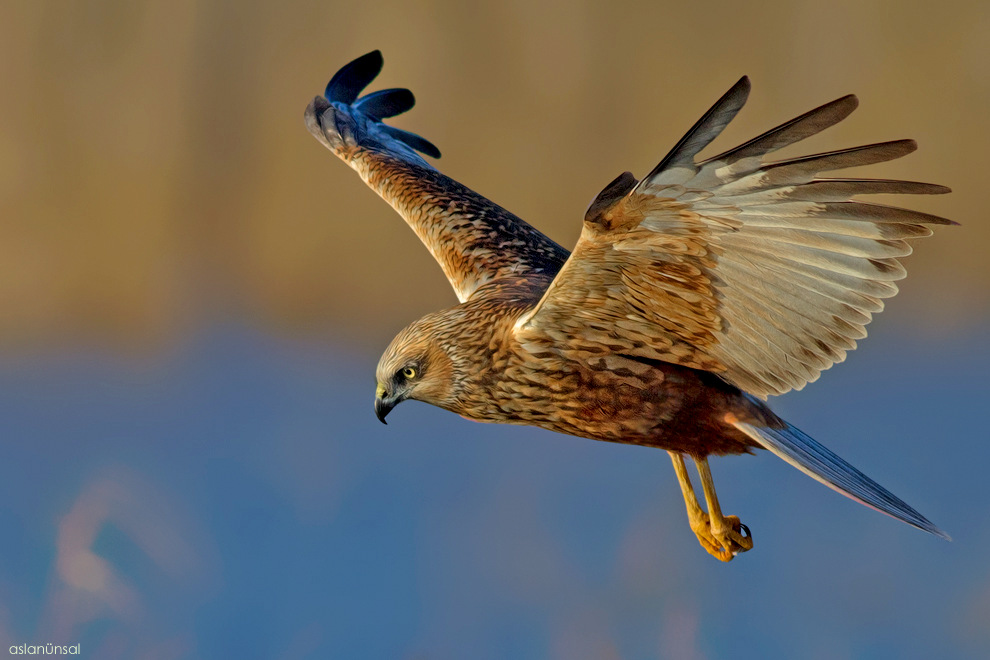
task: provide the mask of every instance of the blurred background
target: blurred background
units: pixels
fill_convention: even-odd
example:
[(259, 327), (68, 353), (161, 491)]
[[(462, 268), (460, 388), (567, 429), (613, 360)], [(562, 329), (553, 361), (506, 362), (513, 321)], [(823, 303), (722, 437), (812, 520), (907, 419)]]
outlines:
[[(81, 643), (84, 658), (210, 658), (990, 658), (990, 601), (987, 401), (990, 226), (985, 217), (990, 92), (990, 5), (976, 2), (677, 2), (505, 1), (500, 3), (178, 0), (163, 3), (39, 1), (0, 6), (0, 393), (0, 644)], [(756, 549), (726, 566), (705, 555), (690, 532), (668, 456), (660, 451), (591, 442), (532, 429), (478, 425), (421, 404), (404, 404), (383, 428), (373, 416), (374, 366), (396, 330), (424, 313), (456, 302), (438, 267), (397, 216), (305, 131), (301, 113), (339, 66), (377, 47), (387, 60), (376, 87), (409, 86), (420, 104), (392, 123), (427, 137), (445, 153), (439, 168), (572, 246), (587, 202), (617, 173), (649, 171), (701, 113), (743, 73), (753, 79), (751, 102), (713, 148), (722, 150), (843, 93), (859, 93), (862, 107), (848, 120), (800, 148), (818, 151), (911, 136), (920, 142), (918, 154), (870, 169), (868, 174), (951, 185), (952, 196), (889, 200), (960, 221), (917, 244), (906, 281), (861, 348), (814, 385), (773, 401), (777, 411), (906, 499), (956, 538), (947, 544), (843, 499), (767, 454), (714, 461), (723, 508), (751, 526)]]

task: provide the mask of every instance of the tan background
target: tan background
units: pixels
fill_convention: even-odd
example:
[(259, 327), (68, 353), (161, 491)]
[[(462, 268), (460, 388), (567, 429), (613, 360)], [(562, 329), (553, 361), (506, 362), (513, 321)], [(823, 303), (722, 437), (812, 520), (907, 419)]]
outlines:
[(964, 227), (942, 231), (909, 260), (910, 277), (892, 308), (910, 332), (942, 336), (985, 322), (990, 310), (990, 225), (984, 216), (990, 97), (990, 5), (916, 2), (738, 3), (503, 2), (481, 6), (460, 2), (294, 2), (260, 3), (177, 0), (169, 3), (101, 2), (5, 3), (0, 15), (0, 280), (0, 338), (7, 346), (34, 350), (65, 341), (105, 344), (127, 350), (171, 345), (206, 318), (246, 315), (282, 332), (331, 334), (377, 350), (405, 321), (454, 301), (438, 269), (397, 217), (306, 133), (300, 115), (339, 65), (373, 48), (382, 48), (387, 64), (375, 87), (406, 86), (415, 91), (419, 106), (392, 123), (422, 134), (441, 148), (440, 169), (514, 211), (569, 248), (576, 239), (584, 206), (605, 183), (625, 168), (643, 175), (709, 105), (744, 72), (754, 80), (750, 104), (714, 148), (724, 148), (848, 91), (860, 94), (861, 107), (853, 117), (804, 148), (822, 150), (911, 136), (921, 143), (917, 155), (870, 170), (869, 174), (932, 181), (955, 188), (949, 197), (908, 200), (913, 206), (959, 220)]

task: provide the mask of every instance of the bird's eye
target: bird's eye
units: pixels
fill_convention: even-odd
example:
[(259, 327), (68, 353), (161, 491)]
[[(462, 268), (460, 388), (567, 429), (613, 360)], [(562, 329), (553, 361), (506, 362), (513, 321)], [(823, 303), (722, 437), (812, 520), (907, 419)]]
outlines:
[(417, 374), (416, 369), (412, 367), (405, 367), (402, 372), (402, 375), (408, 380), (415, 378)]

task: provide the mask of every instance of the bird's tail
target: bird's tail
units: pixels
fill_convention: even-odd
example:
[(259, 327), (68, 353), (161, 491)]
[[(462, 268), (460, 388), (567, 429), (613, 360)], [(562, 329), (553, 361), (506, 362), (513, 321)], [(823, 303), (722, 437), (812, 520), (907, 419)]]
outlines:
[(842, 494), (856, 501), (917, 528), (947, 540), (951, 540), (949, 536), (913, 508), (831, 451), (794, 426), (780, 420), (782, 428), (774, 428), (737, 421), (732, 424), (763, 447), (811, 477)]

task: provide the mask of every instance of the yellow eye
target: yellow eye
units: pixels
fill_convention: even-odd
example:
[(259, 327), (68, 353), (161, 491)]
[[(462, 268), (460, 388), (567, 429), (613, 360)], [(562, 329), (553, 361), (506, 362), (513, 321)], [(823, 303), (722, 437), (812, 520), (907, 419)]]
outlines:
[(412, 367), (405, 367), (402, 372), (403, 376), (408, 380), (415, 378), (417, 374), (416, 370)]

